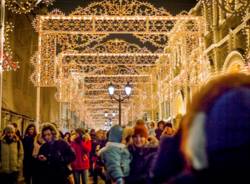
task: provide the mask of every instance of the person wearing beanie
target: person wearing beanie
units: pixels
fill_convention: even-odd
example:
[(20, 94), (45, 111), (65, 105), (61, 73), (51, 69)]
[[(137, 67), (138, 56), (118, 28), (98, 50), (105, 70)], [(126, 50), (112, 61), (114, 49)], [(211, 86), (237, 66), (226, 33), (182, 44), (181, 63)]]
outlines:
[(147, 183), (147, 179), (149, 178), (149, 170), (151, 166), (153, 158), (157, 150), (157, 146), (149, 146), (147, 139), (148, 139), (148, 131), (144, 124), (138, 124), (134, 126), (133, 140), (133, 144), (128, 147), (129, 151), (132, 156), (132, 160), (130, 164), (130, 173), (128, 177), (126, 177), (125, 182), (127, 184), (143, 184)]
[(222, 76), (211, 81), (205, 86), (194, 96), (193, 101), (187, 111), (187, 118), (184, 128), (183, 126), (182, 148), (186, 161), (191, 169), (189, 176), (177, 177), (173, 183), (187, 183), (185, 179), (191, 176), (193, 183), (201, 184), (222, 183), (250, 183), (249, 173), (250, 167), (250, 111), (250, 76), (241, 73)]
[(129, 175), (130, 168), (129, 165), (131, 160), (131, 156), (125, 144), (122, 144), (123, 129), (119, 125), (115, 125), (110, 129), (108, 137), (108, 142), (105, 147), (100, 150), (98, 154), (99, 154), (105, 166), (107, 173), (107, 180), (113, 182), (117, 184), (123, 184), (124, 182), (124, 178)]
[(140, 119), (138, 120), (137, 120), (135, 125), (145, 125), (145, 124), (144, 120)]

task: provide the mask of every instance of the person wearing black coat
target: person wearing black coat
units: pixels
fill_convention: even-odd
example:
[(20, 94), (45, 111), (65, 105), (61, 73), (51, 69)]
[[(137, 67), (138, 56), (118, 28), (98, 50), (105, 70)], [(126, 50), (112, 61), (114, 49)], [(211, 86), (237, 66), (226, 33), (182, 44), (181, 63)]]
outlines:
[(129, 151), (132, 156), (132, 160), (130, 164), (130, 174), (129, 176), (125, 178), (125, 183), (128, 184), (146, 184), (148, 180), (149, 176), (149, 170), (152, 164), (153, 157), (154, 157), (158, 147), (148, 146), (147, 142), (148, 134), (146, 127), (143, 125), (136, 125), (134, 128), (133, 140), (133, 144), (128, 146)]
[(190, 168), (189, 173), (184, 173), (172, 180), (170, 184), (215, 184), (219, 183), (224, 184), (233, 184), (250, 183), (249, 171), (250, 171), (250, 114), (250, 76), (242, 73), (235, 73), (220, 76), (215, 78), (207, 83), (198, 93), (194, 95), (193, 100), (188, 109), (187, 114), (187, 118), (185, 121), (185, 127), (182, 140), (182, 149), (189, 167)]
[(152, 184), (158, 184), (166, 182), (173, 177), (177, 175), (182, 172), (183, 168), (184, 170), (185, 162), (183, 156), (180, 150), (181, 135), (181, 131), (179, 130), (176, 135), (170, 136), (163, 136), (161, 139), (160, 146), (152, 165), (153, 165), (150, 172), (150, 179)]
[(32, 155), (34, 147), (34, 140), (37, 133), (36, 132), (36, 128), (34, 124), (29, 124), (25, 131), (24, 139), (22, 140), (24, 151), (23, 169), (23, 173), (25, 181), (26, 184), (30, 184), (33, 175), (34, 167), (34, 159)]
[(49, 124), (43, 127), (42, 132), (42, 137), (45, 139), (46, 143), (42, 145), (39, 151), (38, 156), (39, 163), (41, 171), (40, 176), (41, 176), (40, 181), (41, 184), (68, 184), (68, 177), (71, 173), (71, 171), (68, 167), (68, 166), (71, 162), (75, 160), (75, 155), (73, 151), (68, 144), (68, 143), (63, 140), (57, 140), (56, 137), (57, 132), (53, 125)]

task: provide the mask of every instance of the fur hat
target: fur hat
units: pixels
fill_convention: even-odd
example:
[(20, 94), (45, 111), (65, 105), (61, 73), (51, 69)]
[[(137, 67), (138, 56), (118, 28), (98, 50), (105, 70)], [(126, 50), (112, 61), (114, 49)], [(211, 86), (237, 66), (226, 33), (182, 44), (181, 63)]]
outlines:
[(47, 123), (43, 123), (42, 125), (41, 132), (43, 138), (43, 132), (46, 130), (51, 130), (52, 133), (55, 139), (58, 139), (59, 137), (59, 132), (54, 124), (46, 122)]
[(111, 127), (110, 132), (109, 130), (108, 141), (110, 142), (121, 143), (122, 141), (123, 130), (121, 126), (117, 125), (113, 125), (115, 126)]
[(136, 125), (134, 128), (134, 132), (133, 136), (137, 135), (141, 135), (143, 137), (148, 138), (148, 132), (147, 128), (143, 125)]

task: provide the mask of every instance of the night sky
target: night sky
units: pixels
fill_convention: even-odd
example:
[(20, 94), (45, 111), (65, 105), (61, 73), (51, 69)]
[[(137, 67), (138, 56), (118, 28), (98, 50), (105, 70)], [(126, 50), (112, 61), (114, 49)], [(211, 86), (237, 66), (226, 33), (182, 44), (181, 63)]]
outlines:
[[(173, 15), (175, 15), (179, 13), (184, 10), (188, 11), (193, 7), (194, 7), (197, 2), (197, 0), (147, 0), (149, 1), (138, 0), (144, 2), (148, 2), (152, 4), (156, 7), (158, 8), (162, 7), (164, 8)], [(78, 7), (80, 6), (85, 7), (89, 5), (90, 3), (95, 2), (106, 1), (104, 0), (56, 0), (53, 5), (54, 6), (49, 6), (49, 11), (53, 10), (53, 9), (57, 8), (64, 12), (64, 13), (69, 14)], [(139, 39), (132, 35), (128, 34), (110, 34), (108, 37), (103, 40), (104, 41), (117, 38), (120, 39), (133, 43), (135, 43), (141, 47), (146, 47), (153, 52), (155, 52), (158, 48), (153, 45), (149, 42), (143, 43)]]
[[(163, 7), (172, 14), (175, 15), (179, 13), (183, 10), (189, 10), (193, 7), (194, 7), (197, 2), (197, 0), (151, 0), (145, 1), (141, 0), (144, 2), (148, 2), (156, 6), (157, 7)], [(79, 6), (81, 6), (85, 7), (89, 4), (93, 2), (104, 1), (102, 0), (57, 0), (54, 2), (54, 6), (51, 6), (50, 9), (58, 8), (64, 12), (67, 13), (69, 13)]]

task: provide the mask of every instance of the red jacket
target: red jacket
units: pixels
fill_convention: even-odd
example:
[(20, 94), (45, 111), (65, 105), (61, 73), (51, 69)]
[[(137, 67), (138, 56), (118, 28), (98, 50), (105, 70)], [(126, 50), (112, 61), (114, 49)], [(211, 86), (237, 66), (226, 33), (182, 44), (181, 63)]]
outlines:
[(89, 159), (89, 153), (91, 150), (91, 141), (82, 141), (80, 144), (74, 141), (71, 144), (71, 146), (75, 153), (76, 157), (75, 161), (71, 163), (72, 170), (85, 170), (90, 168)]

